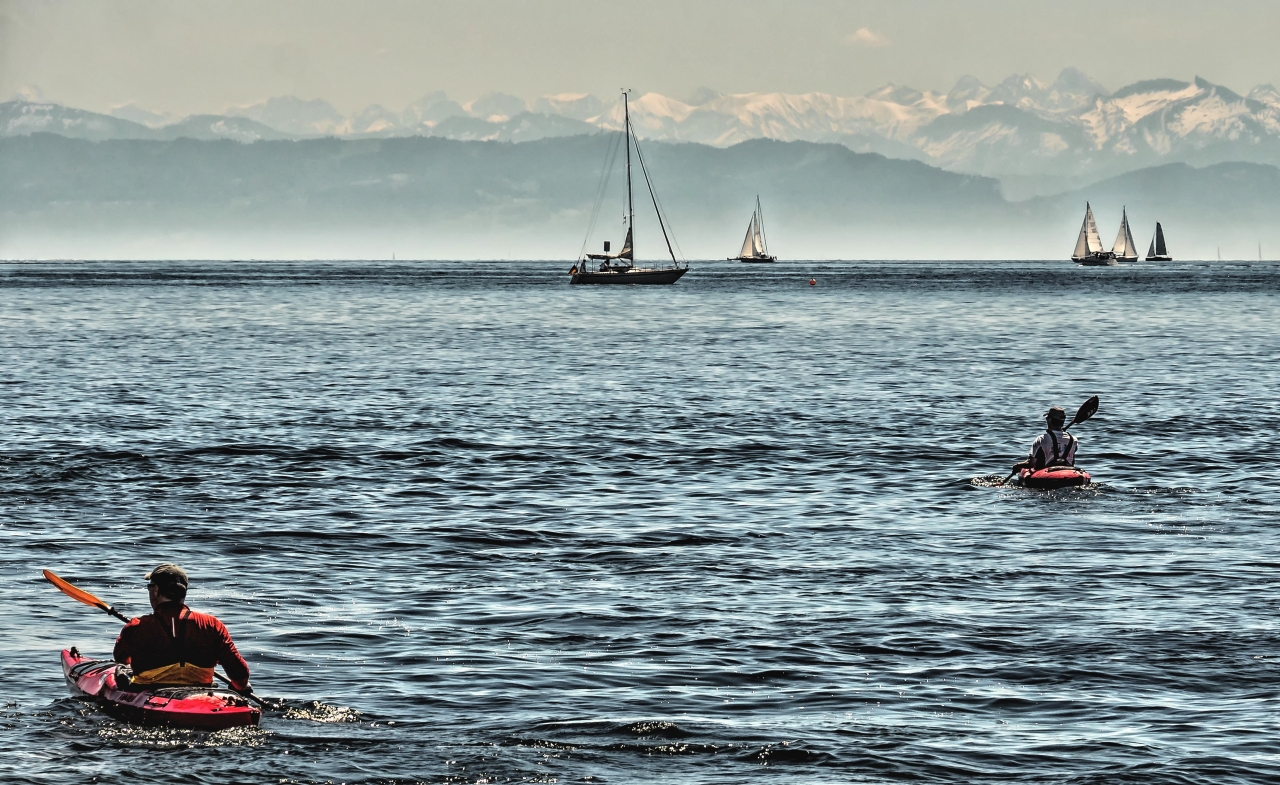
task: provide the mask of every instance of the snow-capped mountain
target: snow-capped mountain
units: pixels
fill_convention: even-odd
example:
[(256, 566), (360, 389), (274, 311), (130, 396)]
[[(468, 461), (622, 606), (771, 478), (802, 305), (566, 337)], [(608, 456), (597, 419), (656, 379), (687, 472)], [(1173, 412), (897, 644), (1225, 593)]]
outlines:
[[(35, 133), (52, 133), (67, 137), (99, 141), (111, 139), (142, 139), (163, 140), (186, 138), (209, 140), (228, 139), (245, 143), (263, 140), (293, 138), (288, 134), (246, 118), (217, 115), (194, 115), (162, 125), (145, 124), (128, 119), (70, 108), (55, 104), (15, 100), (0, 104), (0, 136), (23, 136)], [(143, 118), (153, 114), (140, 109), (137, 113), (126, 110), (122, 113)]]
[(271, 98), (264, 102), (248, 106), (231, 108), (226, 111), (227, 116), (249, 118), (283, 133), (302, 137), (340, 134), (347, 126), (347, 118), (328, 102), (320, 99), (306, 100), (290, 96)]
[(181, 119), (181, 117), (169, 113), (155, 112), (139, 107), (133, 102), (111, 108), (109, 114), (113, 117), (141, 124), (153, 128), (158, 128)]
[[(953, 171), (1005, 178), (1095, 178), (1162, 163), (1183, 162), (1202, 164), (1234, 160), (1280, 164), (1280, 91), (1268, 84), (1255, 87), (1245, 96), (1198, 78), (1190, 82), (1167, 79), (1141, 81), (1111, 92), (1077, 69), (1067, 68), (1050, 84), (1030, 74), (1016, 74), (991, 87), (967, 75), (945, 93), (890, 84), (856, 98), (824, 94), (749, 93), (726, 95), (704, 86), (684, 101), (657, 93), (633, 94), (630, 103), (633, 123), (643, 138), (727, 146), (755, 138), (839, 143), (856, 150), (921, 160)], [(23, 100), (0, 104), (0, 135), (46, 131), (87, 138), (171, 138), (189, 125), (200, 138), (258, 139), (333, 136), (349, 138), (425, 135), (465, 139), (519, 141), (621, 128), (621, 103), (581, 93), (548, 94), (531, 102), (494, 92), (462, 104), (437, 90), (399, 111), (376, 105), (346, 116), (325, 100), (276, 97), (257, 104), (228, 109), (222, 126), (212, 117), (181, 121), (131, 104), (112, 110), (116, 117)]]
[(45, 132), (70, 137), (94, 140), (113, 139), (139, 139), (154, 138), (153, 130), (137, 122), (49, 103), (17, 99), (0, 104), (0, 136), (17, 136)]

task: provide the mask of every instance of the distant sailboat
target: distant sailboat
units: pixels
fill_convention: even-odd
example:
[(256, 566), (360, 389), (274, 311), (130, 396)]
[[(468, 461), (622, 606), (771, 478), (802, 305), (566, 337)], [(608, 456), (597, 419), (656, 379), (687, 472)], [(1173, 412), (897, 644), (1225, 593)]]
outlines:
[(1171, 261), (1172, 257), (1168, 253), (1166, 247), (1164, 234), (1160, 223), (1157, 222), (1155, 233), (1146, 256), (1146, 261)]
[(742, 247), (738, 256), (728, 259), (732, 261), (738, 261), (746, 263), (769, 263), (777, 261), (777, 257), (769, 254), (763, 228), (762, 208), (757, 194), (757, 206), (749, 223)]
[(1093, 266), (1104, 265), (1116, 265), (1115, 254), (1104, 250), (1090, 206), (1087, 201), (1086, 206), (1086, 213), (1072, 257), (1073, 261), (1083, 265)]
[(1127, 219), (1127, 208), (1122, 213), (1122, 223), (1114, 245), (1112, 251), (1113, 256), (1120, 261), (1135, 261), (1139, 259), (1139, 253), (1134, 242)]
[[(622, 249), (616, 253), (610, 253), (610, 241), (603, 241), (603, 253), (583, 253), (570, 271), (571, 284), (673, 284), (689, 270), (687, 262), (682, 265), (676, 258), (663, 214), (649, 178), (646, 165), (629, 119), (628, 91), (623, 91), (624, 121), (621, 140), (626, 150), (626, 170), (627, 186), (625, 219), (628, 227)], [(636, 267), (633, 242), (634, 211), (631, 155), (633, 147), (640, 165), (672, 263), (671, 267)], [(606, 188), (611, 164), (608, 159), (592, 216), (592, 224), (588, 229), (588, 241)], [(599, 261), (598, 269), (590, 269), (591, 263)]]

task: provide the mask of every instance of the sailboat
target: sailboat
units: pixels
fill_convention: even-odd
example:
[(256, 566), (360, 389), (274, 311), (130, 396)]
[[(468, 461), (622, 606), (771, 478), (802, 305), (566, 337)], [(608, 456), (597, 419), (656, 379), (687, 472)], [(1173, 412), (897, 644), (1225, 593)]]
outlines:
[(1132, 236), (1127, 219), (1127, 209), (1123, 209), (1122, 214), (1122, 223), (1111, 253), (1118, 261), (1135, 261), (1140, 258)]
[(757, 206), (751, 217), (739, 255), (728, 260), (733, 261), (738, 261), (746, 263), (771, 263), (777, 261), (777, 257), (769, 254), (763, 226), (762, 210), (759, 197), (757, 194)]
[(1107, 265), (1116, 265), (1115, 254), (1104, 250), (1090, 206), (1087, 201), (1085, 218), (1072, 256), (1072, 260), (1082, 265), (1094, 266)]
[[(627, 230), (621, 251), (610, 253), (610, 241), (603, 242), (603, 253), (582, 253), (578, 261), (570, 270), (571, 284), (673, 284), (688, 271), (688, 264), (677, 261), (663, 213), (653, 189), (641, 151), (629, 118), (629, 89), (622, 93), (624, 108), (624, 122), (622, 141), (625, 147), (627, 187), (626, 212)], [(670, 267), (636, 267), (633, 241), (634, 216), (631, 152), (634, 148), (672, 263)], [(584, 246), (590, 238), (613, 164), (607, 159)], [(616, 147), (611, 151), (616, 155)]]
[(1155, 233), (1146, 256), (1146, 261), (1171, 261), (1172, 257), (1168, 254), (1161, 224), (1157, 222)]

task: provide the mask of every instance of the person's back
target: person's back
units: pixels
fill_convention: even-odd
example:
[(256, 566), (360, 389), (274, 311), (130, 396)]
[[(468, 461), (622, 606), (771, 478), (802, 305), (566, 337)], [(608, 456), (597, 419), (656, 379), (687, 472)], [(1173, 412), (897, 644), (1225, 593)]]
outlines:
[(1023, 468), (1038, 470), (1048, 466), (1061, 465), (1073, 466), (1078, 445), (1078, 439), (1063, 429), (1065, 421), (1065, 411), (1060, 407), (1054, 406), (1046, 414), (1046, 430), (1032, 444), (1025, 461), (1014, 466), (1015, 472)]
[(132, 620), (122, 630), (114, 648), (114, 661), (132, 666), (134, 684), (169, 684), (212, 685), (214, 667), (221, 664), (235, 689), (244, 692), (250, 690), (248, 665), (241, 656), (224, 625), (212, 615), (192, 611), (184, 603), (187, 586), (187, 574), (175, 565), (165, 564), (146, 575), (153, 613)]

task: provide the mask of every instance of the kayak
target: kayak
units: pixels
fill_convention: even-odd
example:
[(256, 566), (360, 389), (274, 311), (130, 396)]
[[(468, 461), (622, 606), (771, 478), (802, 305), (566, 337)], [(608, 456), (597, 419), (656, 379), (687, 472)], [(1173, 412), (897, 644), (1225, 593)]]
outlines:
[(1040, 489), (1055, 489), (1068, 487), (1088, 485), (1091, 481), (1090, 475), (1083, 470), (1073, 466), (1052, 466), (1033, 471), (1028, 468), (1020, 470), (1020, 484), (1024, 487)]
[(149, 685), (135, 689), (120, 689), (116, 677), (121, 664), (108, 660), (92, 660), (84, 657), (73, 647), (61, 653), (64, 674), (72, 695), (97, 700), (108, 714), (120, 720), (147, 725), (173, 726), (211, 731), (246, 725), (259, 725), (261, 711), (236, 692), (214, 687)]

